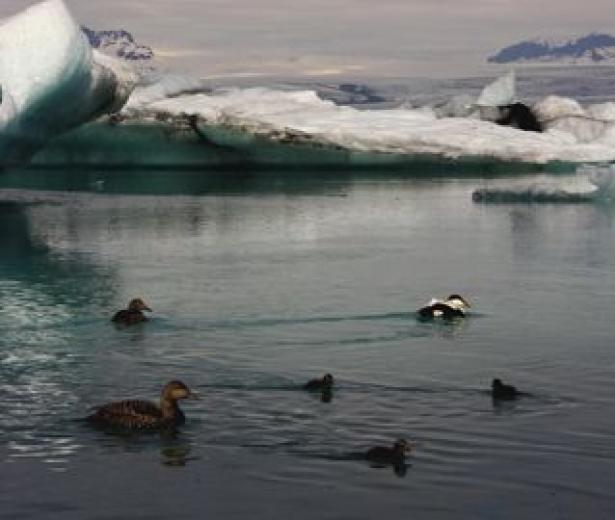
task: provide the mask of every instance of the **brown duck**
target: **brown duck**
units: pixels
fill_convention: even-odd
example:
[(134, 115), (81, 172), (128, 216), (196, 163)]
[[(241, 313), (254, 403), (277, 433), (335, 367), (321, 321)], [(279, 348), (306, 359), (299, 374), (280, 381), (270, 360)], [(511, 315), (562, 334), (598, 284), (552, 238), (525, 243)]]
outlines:
[(117, 311), (112, 318), (111, 321), (117, 324), (124, 325), (130, 325), (143, 322), (148, 319), (143, 312), (144, 311), (152, 312), (152, 309), (148, 306), (145, 303), (141, 298), (135, 298), (130, 301), (127, 308)]
[(491, 393), (494, 400), (515, 400), (520, 394), (516, 387), (503, 383), (500, 379), (496, 378), (497, 379), (493, 379)]
[(318, 378), (310, 380), (304, 385), (303, 389), (310, 391), (331, 391), (334, 381), (333, 377), (330, 373), (326, 373), (322, 378)]
[(394, 443), (393, 447), (385, 447), (379, 446), (369, 449), (365, 454), (365, 458), (372, 463), (381, 464), (401, 464), (404, 462), (406, 454), (410, 453), (411, 449), (410, 443), (405, 439), (399, 439)]
[(199, 399), (182, 381), (171, 381), (165, 385), (162, 391), (159, 405), (144, 400), (127, 400), (114, 402), (96, 407), (95, 411), (86, 418), (87, 421), (100, 426), (115, 427), (140, 430), (152, 430), (170, 428), (183, 424), (186, 417), (178, 405), (178, 400), (185, 399)]

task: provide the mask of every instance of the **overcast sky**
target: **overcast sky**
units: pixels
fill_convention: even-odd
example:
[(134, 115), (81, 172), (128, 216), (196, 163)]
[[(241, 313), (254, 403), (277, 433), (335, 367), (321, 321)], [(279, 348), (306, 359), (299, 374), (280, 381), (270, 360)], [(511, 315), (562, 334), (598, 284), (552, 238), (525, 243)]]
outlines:
[[(479, 70), (487, 56), (503, 46), (528, 37), (578, 35), (593, 31), (605, 31), (615, 34), (615, 5), (612, 0), (304, 0), (300, 2), (285, 0), (65, 0), (80, 23), (99, 29), (124, 28), (132, 32), (140, 43), (152, 46), (168, 67), (202, 76), (242, 74), (327, 75), (385, 76), (458, 75)], [(7, 16), (33, 3), (27, 0), (0, 0), (0, 17)]]

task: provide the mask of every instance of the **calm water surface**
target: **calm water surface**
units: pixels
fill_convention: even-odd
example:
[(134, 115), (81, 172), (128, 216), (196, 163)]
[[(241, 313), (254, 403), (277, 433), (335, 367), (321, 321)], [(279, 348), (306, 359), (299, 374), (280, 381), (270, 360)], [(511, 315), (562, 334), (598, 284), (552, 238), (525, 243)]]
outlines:
[[(330, 519), (414, 518), (447, 519), (611, 519), (615, 513), (614, 321), (615, 211), (609, 204), (477, 205), (470, 200), (473, 188), (506, 181), (471, 179), (289, 174), (207, 175), (197, 172), (8, 172), (0, 178), (0, 517), (15, 519), (319, 518)], [(113, 435), (88, 428), (77, 420), (94, 404), (130, 397), (155, 399), (166, 380), (179, 378), (203, 395), (202, 401), (186, 403), (187, 424), (175, 435)], [(463, 322), (445, 325), (419, 323), (411, 312), (432, 297), (459, 291), (474, 303), (472, 316)], [(386, 444), (405, 436), (417, 445), (405, 471), (371, 467), (356, 455), (373, 445)], [(117, 331), (109, 321), (110, 314), (134, 296), (142, 296), (154, 309), (153, 319), (143, 327)], [(513, 403), (495, 406), (485, 389), (498, 376), (532, 393)], [(302, 382), (329, 370), (338, 381), (330, 403), (299, 390)]]

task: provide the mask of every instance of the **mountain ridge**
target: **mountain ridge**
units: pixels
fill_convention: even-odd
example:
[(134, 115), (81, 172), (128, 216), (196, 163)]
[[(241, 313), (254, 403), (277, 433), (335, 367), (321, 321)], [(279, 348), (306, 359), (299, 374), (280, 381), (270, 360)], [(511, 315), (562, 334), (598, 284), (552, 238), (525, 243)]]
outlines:
[(125, 60), (135, 62), (146, 62), (154, 59), (154, 52), (151, 47), (139, 44), (135, 40), (132, 34), (124, 29), (114, 30), (97, 30), (91, 29), (85, 26), (81, 26), (82, 33), (84, 33), (92, 47), (112, 56)]
[(524, 63), (557, 64), (615, 64), (615, 36), (605, 33), (593, 32), (587, 35), (557, 42), (539, 38), (519, 42), (503, 48), (493, 55), (487, 58), (487, 62), (499, 64)]

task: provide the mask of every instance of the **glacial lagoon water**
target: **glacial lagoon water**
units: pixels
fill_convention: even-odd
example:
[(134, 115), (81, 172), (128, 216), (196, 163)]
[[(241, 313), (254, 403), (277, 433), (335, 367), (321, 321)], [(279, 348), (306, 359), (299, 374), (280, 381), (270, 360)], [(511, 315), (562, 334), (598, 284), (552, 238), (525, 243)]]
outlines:
[[(506, 177), (309, 172), (89, 171), (5, 171), (0, 177), (0, 515), (8, 519), (247, 518), (344, 519), (403, 518), (452, 519), (611, 519), (615, 514), (614, 321), (615, 267), (615, 206), (605, 202), (570, 204), (475, 204), (471, 198), (473, 189), (507, 183)], [(187, 422), (175, 435), (116, 435), (94, 430), (79, 421), (93, 404), (130, 397), (157, 399), (162, 384), (178, 377), (202, 395), (202, 401), (185, 403)], [(420, 323), (412, 312), (428, 299), (458, 291), (474, 304), (469, 318), (453, 324)], [(371, 467), (357, 455), (373, 445), (390, 443), (403, 436), (417, 443), (404, 471)], [(120, 331), (109, 322), (110, 315), (134, 296), (141, 296), (155, 309), (150, 323)], [(301, 383), (330, 370), (338, 381), (330, 403), (299, 390)], [(486, 390), (496, 376), (530, 393), (513, 403), (494, 404)]]

